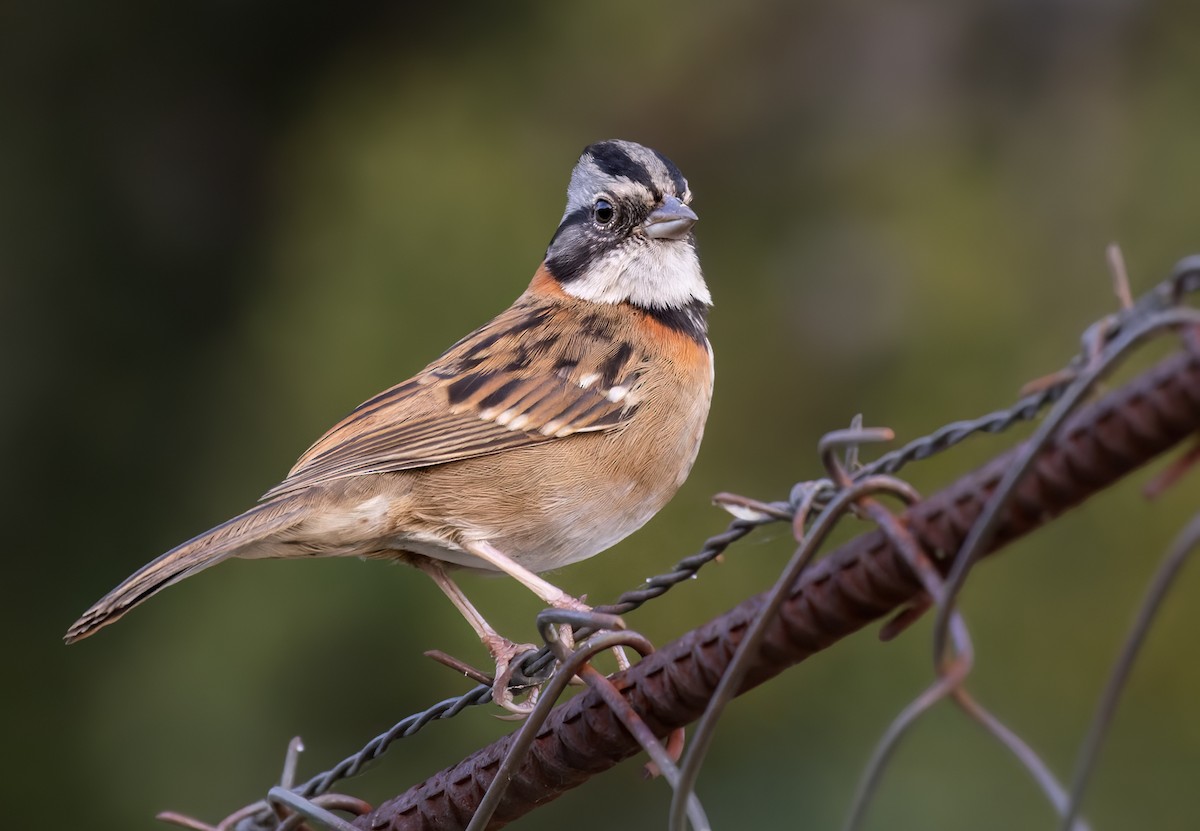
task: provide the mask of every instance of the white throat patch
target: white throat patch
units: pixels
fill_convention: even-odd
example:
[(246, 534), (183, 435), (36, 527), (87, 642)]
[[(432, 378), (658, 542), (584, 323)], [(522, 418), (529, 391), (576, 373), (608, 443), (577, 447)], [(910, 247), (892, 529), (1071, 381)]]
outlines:
[(703, 278), (695, 247), (685, 242), (665, 241), (633, 238), (616, 247), (588, 266), (584, 273), (561, 286), (565, 292), (581, 299), (604, 304), (615, 304), (627, 301), (645, 308), (681, 308), (697, 300), (711, 306), (711, 296)]

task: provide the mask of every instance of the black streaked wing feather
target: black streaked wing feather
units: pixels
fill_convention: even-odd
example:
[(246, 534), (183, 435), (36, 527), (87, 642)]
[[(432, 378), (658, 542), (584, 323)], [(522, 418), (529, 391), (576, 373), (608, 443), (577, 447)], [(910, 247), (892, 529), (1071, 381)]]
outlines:
[(637, 409), (635, 387), (643, 370), (629, 344), (615, 340), (609, 327), (568, 328), (544, 301), (526, 294), (511, 308), (457, 344), (415, 377), (383, 392), (359, 406), (306, 451), (284, 481), (263, 495), (266, 500), (349, 476), (416, 469), (506, 451), (579, 433), (614, 429)]

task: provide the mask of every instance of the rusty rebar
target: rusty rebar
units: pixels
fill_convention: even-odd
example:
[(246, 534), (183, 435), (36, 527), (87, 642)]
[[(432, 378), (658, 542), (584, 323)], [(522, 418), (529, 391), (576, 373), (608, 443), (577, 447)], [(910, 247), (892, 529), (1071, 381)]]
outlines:
[[(1193, 349), (1168, 358), (1119, 389), (1084, 407), (1047, 443), (1005, 509), (987, 551), (993, 551), (1049, 521), (1200, 430), (1200, 354)], [(764, 639), (759, 655), (739, 691), (743, 693), (870, 623), (919, 598), (922, 586), (880, 530), (855, 538), (809, 568), (796, 583)], [(613, 680), (642, 719), (661, 737), (699, 717), (740, 641), (765, 600), (760, 594), (674, 641)], [(498, 828), (636, 753), (640, 748), (597, 694), (589, 691), (556, 708), (538, 735), (489, 827)], [(446, 831), (465, 827), (506, 752), (510, 738), (503, 738), (354, 821), (354, 827), (376, 831)], [(923, 549), (936, 554), (956, 551), (1019, 449), (1019, 445), (906, 511), (900, 518)]]

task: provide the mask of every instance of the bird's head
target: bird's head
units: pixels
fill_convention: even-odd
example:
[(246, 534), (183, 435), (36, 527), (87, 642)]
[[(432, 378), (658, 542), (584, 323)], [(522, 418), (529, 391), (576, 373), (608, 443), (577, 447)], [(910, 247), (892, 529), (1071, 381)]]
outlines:
[(586, 147), (571, 175), (565, 213), (549, 245), (544, 265), (567, 294), (589, 301), (608, 304), (627, 302), (655, 314), (695, 316), (700, 326), (711, 299), (697, 257), (693, 227), (698, 217), (689, 206), (692, 194), (680, 170), (664, 154), (630, 141), (608, 140)]

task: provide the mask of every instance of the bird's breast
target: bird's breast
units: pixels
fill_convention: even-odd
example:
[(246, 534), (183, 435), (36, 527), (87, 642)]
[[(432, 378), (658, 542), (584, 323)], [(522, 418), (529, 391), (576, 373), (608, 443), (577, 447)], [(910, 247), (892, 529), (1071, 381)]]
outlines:
[(478, 567), (478, 561), (462, 549), (461, 541), (485, 540), (532, 571), (546, 571), (596, 555), (640, 528), (670, 500), (686, 478), (697, 455), (711, 399), (713, 383), (711, 349), (685, 350), (686, 361), (659, 349), (657, 358), (648, 358), (637, 389), (628, 391), (639, 410), (616, 430), (578, 434), (509, 451), (403, 474), (412, 479), (404, 530), (393, 545), (464, 566)]

